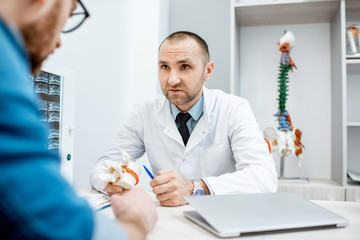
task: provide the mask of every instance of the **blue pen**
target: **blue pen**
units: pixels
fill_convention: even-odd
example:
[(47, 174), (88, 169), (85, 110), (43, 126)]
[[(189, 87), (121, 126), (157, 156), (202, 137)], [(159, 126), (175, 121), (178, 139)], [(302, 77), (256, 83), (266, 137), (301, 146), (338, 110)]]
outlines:
[(97, 210), (99, 211), (103, 210), (111, 206), (110, 204), (108, 205), (107, 205)]
[(154, 177), (152, 173), (147, 169), (145, 165), (143, 165), (144, 168), (146, 172), (147, 172), (151, 179), (154, 179)]

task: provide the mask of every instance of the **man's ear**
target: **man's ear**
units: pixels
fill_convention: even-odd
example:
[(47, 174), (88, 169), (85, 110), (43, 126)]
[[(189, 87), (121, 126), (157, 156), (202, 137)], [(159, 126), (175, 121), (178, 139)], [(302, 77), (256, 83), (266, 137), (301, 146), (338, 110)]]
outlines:
[(205, 67), (205, 70), (204, 81), (208, 81), (213, 72), (214, 67), (214, 63), (215, 62), (211, 61), (207, 63)]

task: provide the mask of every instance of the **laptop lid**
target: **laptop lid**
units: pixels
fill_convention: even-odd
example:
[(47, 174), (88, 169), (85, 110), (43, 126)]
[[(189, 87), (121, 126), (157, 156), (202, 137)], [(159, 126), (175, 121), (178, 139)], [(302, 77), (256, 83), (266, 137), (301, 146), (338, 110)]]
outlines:
[(263, 193), (249, 194), (227, 195), (220, 195), (185, 197), (185, 200), (197, 211), (184, 211), (184, 216), (220, 237), (232, 237), (239, 236), (244, 233), (255, 233), (260, 232), (307, 228), (322, 227), (342, 227), (348, 225), (348, 220), (310, 201), (291, 193), (282, 192), (280, 193)]

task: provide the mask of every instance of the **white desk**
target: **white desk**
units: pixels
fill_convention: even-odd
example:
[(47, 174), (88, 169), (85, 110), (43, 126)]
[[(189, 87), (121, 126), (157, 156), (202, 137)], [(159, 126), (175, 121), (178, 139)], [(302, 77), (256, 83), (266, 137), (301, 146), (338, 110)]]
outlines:
[[(260, 234), (249, 236), (243, 236), (239, 238), (228, 238), (232, 239), (273, 240), (291, 240), (304, 239), (309, 240), (314, 239), (318, 240), (322, 239), (331, 240), (335, 239), (348, 240), (360, 240), (360, 202), (315, 201), (312, 201), (348, 219), (350, 224), (344, 228), (319, 229), (313, 230), (299, 231), (275, 233)], [(159, 220), (152, 231), (147, 238), (149, 240), (175, 240), (192, 239), (196, 240), (211, 239), (221, 239), (194, 223), (190, 221), (183, 216), (183, 211), (188, 210), (193, 210), (193, 208), (189, 205), (178, 207), (161, 207), (157, 201), (156, 201)], [(100, 212), (110, 217), (114, 218), (111, 208), (108, 208)]]

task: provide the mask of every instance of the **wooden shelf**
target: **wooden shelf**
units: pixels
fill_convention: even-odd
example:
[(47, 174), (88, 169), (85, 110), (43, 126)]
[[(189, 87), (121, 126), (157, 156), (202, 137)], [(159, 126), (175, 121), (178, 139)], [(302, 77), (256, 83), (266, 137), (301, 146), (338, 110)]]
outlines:
[(346, 187), (349, 188), (360, 189), (360, 182), (356, 183), (350, 183), (348, 182)]
[(347, 63), (349, 65), (356, 65), (360, 66), (360, 53), (358, 57), (359, 58), (351, 58), (351, 56), (347, 56), (346, 64)]
[(347, 73), (350, 74), (360, 74), (360, 59), (354, 58), (348, 58), (346, 59), (347, 67)]
[(355, 201), (360, 202), (360, 183), (347, 183), (346, 188), (346, 197), (345, 195), (346, 201)]
[(360, 122), (347, 122), (347, 126), (350, 127), (360, 127)]
[(354, 183), (347, 183), (345, 187), (341, 186), (336, 182), (330, 179), (309, 179), (309, 182), (303, 182), (301, 183), (295, 180), (293, 182), (287, 179), (283, 181), (279, 179), (278, 192), (291, 192), (310, 200), (322, 200), (345, 201), (360, 201), (360, 184)]
[(309, 23), (330, 22), (335, 12), (339, 5), (339, 0), (276, 0), (267, 0), (265, 1), (240, 1), (235, 4), (235, 11), (237, 22), (240, 26), (276, 25), (285, 24), (300, 24)]
[(286, 181), (279, 180), (278, 192), (291, 192), (310, 200), (328, 200), (341, 201), (345, 201), (345, 188), (341, 186), (333, 180), (329, 179), (309, 179), (309, 183), (299, 183), (295, 181), (291, 184), (291, 180), (284, 180)]
[[(326, 187), (340, 187), (342, 186), (335, 181), (331, 179), (323, 179), (311, 178), (307, 180), (309, 181), (308, 182), (300, 183), (300, 185), (304, 186), (309, 186)], [(295, 186), (299, 185), (298, 181), (296, 179), (292, 181), (291, 179), (287, 179), (283, 180), (280, 179), (278, 180), (279, 186)]]

